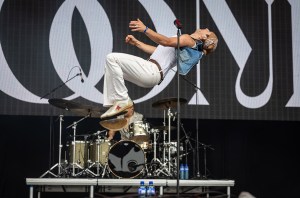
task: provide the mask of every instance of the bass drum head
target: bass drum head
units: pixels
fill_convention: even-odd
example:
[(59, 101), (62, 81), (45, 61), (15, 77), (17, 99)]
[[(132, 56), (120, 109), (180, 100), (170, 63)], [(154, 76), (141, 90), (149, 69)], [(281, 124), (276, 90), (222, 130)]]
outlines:
[(137, 176), (142, 173), (143, 170), (145, 165), (145, 155), (142, 148), (137, 144), (131, 141), (121, 141), (116, 143), (111, 147), (111, 148), (108, 155), (108, 166), (110, 170), (116, 177), (123, 178), (133, 178)]

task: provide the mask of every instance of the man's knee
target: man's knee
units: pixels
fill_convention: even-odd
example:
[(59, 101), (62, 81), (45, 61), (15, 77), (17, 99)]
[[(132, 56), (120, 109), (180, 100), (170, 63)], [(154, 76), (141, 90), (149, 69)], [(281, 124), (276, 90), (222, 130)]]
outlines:
[(115, 62), (116, 58), (115, 60), (115, 53), (109, 53), (108, 55), (107, 53), (106, 60), (106, 61), (111, 62)]

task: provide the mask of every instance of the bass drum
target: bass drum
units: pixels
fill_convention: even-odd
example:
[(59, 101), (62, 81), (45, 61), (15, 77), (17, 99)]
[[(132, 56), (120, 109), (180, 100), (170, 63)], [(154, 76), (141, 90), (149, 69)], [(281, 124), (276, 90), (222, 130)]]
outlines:
[(130, 141), (120, 141), (116, 143), (115, 143), (111, 148), (108, 155), (108, 166), (110, 170), (116, 177), (121, 178), (132, 178), (136, 177), (142, 173), (145, 166), (145, 154), (140, 146), (134, 142)]

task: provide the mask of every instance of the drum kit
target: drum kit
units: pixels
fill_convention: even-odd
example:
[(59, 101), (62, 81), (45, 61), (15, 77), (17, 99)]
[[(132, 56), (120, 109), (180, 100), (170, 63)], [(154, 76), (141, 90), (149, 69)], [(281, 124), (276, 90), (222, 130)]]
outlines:
[[(176, 98), (168, 98), (153, 103), (152, 107), (163, 110), (164, 116), (163, 126), (152, 126), (151, 128), (150, 124), (144, 121), (137, 121), (129, 124), (128, 129), (130, 138), (127, 140), (122, 140), (114, 142), (107, 139), (107, 130), (97, 131), (96, 133), (84, 135), (77, 135), (77, 125), (83, 120), (89, 117), (93, 117), (100, 118), (102, 109), (61, 99), (49, 99), (49, 104), (59, 108), (79, 114), (83, 116), (81, 119), (73, 123), (66, 128), (73, 128), (72, 140), (66, 143), (65, 152), (66, 159), (62, 162), (62, 144), (61, 140), (63, 116), (60, 116), (59, 139), (59, 158), (58, 163), (53, 166), (40, 177), (45, 177), (47, 174), (55, 177), (89, 177), (112, 178), (134, 178), (138, 177), (161, 178), (175, 178), (177, 175), (177, 151), (181, 156), (185, 156), (189, 153), (184, 148), (182, 144), (179, 145), (175, 142), (171, 140), (171, 133), (177, 128), (171, 125), (171, 120), (175, 119), (176, 113), (172, 112), (172, 108), (176, 107), (179, 101), (180, 105), (185, 104), (187, 100), (180, 98), (180, 101)], [(106, 129), (121, 129), (127, 125), (127, 121), (117, 116), (108, 120), (103, 120), (98, 123)], [(58, 167), (58, 173), (56, 174), (52, 171)], [(82, 136), (85, 138), (79, 140)]]

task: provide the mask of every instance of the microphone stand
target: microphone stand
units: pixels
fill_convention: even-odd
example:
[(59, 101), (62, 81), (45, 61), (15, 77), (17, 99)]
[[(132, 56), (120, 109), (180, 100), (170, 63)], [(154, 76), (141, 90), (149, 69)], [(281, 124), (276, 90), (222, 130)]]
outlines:
[(190, 81), (183, 76), (181, 76), (181, 77), (195, 88), (196, 92), (196, 161), (197, 167), (196, 178), (201, 178), (200, 171), (200, 167), (199, 169), (200, 164), (199, 157), (199, 141), (198, 126), (199, 128), (198, 119), (199, 119), (198, 116), (198, 98), (197, 89), (200, 90), (200, 88), (195, 84)]
[(179, 69), (180, 65), (179, 65), (180, 41), (181, 30), (181, 26), (176, 26), (177, 28), (177, 61), (177, 84), (178, 82), (177, 89), (178, 87), (177, 94), (177, 131), (177, 186), (176, 190), (177, 194), (177, 197), (179, 197), (179, 181), (180, 175), (179, 177), (180, 169), (180, 164), (179, 166), (180, 160), (180, 154), (178, 146), (179, 148), (180, 146), (180, 116), (181, 112), (180, 111), (180, 78)]
[(61, 84), (53, 89), (49, 92), (45, 94), (45, 95), (40, 98), (41, 99), (45, 98), (46, 97), (54, 92), (58, 89), (65, 85), (66, 83), (70, 81), (76, 77), (81, 75), (81, 73), (79, 73), (77, 74), (71, 78)]
[(203, 157), (204, 161), (204, 172), (203, 179), (208, 179), (207, 176), (207, 162), (206, 158), (207, 148), (211, 149), (209, 150), (214, 150), (213, 146), (212, 148), (211, 145), (207, 145), (203, 143), (200, 142), (201, 146), (203, 147), (204, 155)]
[[(62, 122), (64, 121), (63, 119), (63, 115), (60, 115), (59, 118), (60, 122), (59, 131), (59, 146), (58, 150), (59, 150), (58, 162), (42, 175), (39, 177), (42, 178), (48, 174), (50, 174), (55, 177), (60, 177), (62, 175), (63, 171), (63, 169), (61, 161), (61, 152), (63, 145), (61, 144), (62, 128)], [(58, 89), (60, 88), (68, 82), (75, 78), (77, 76), (81, 75), (81, 73), (79, 73), (74, 76), (53, 89), (40, 98), (41, 99), (45, 98), (46, 97), (54, 92)], [(58, 174), (56, 175), (50, 171), (57, 167), (58, 167)], [(50, 153), (51, 151), (51, 133), (50, 135)], [(52, 130), (50, 128), (50, 134)], [(51, 157), (51, 154), (50, 155)]]

